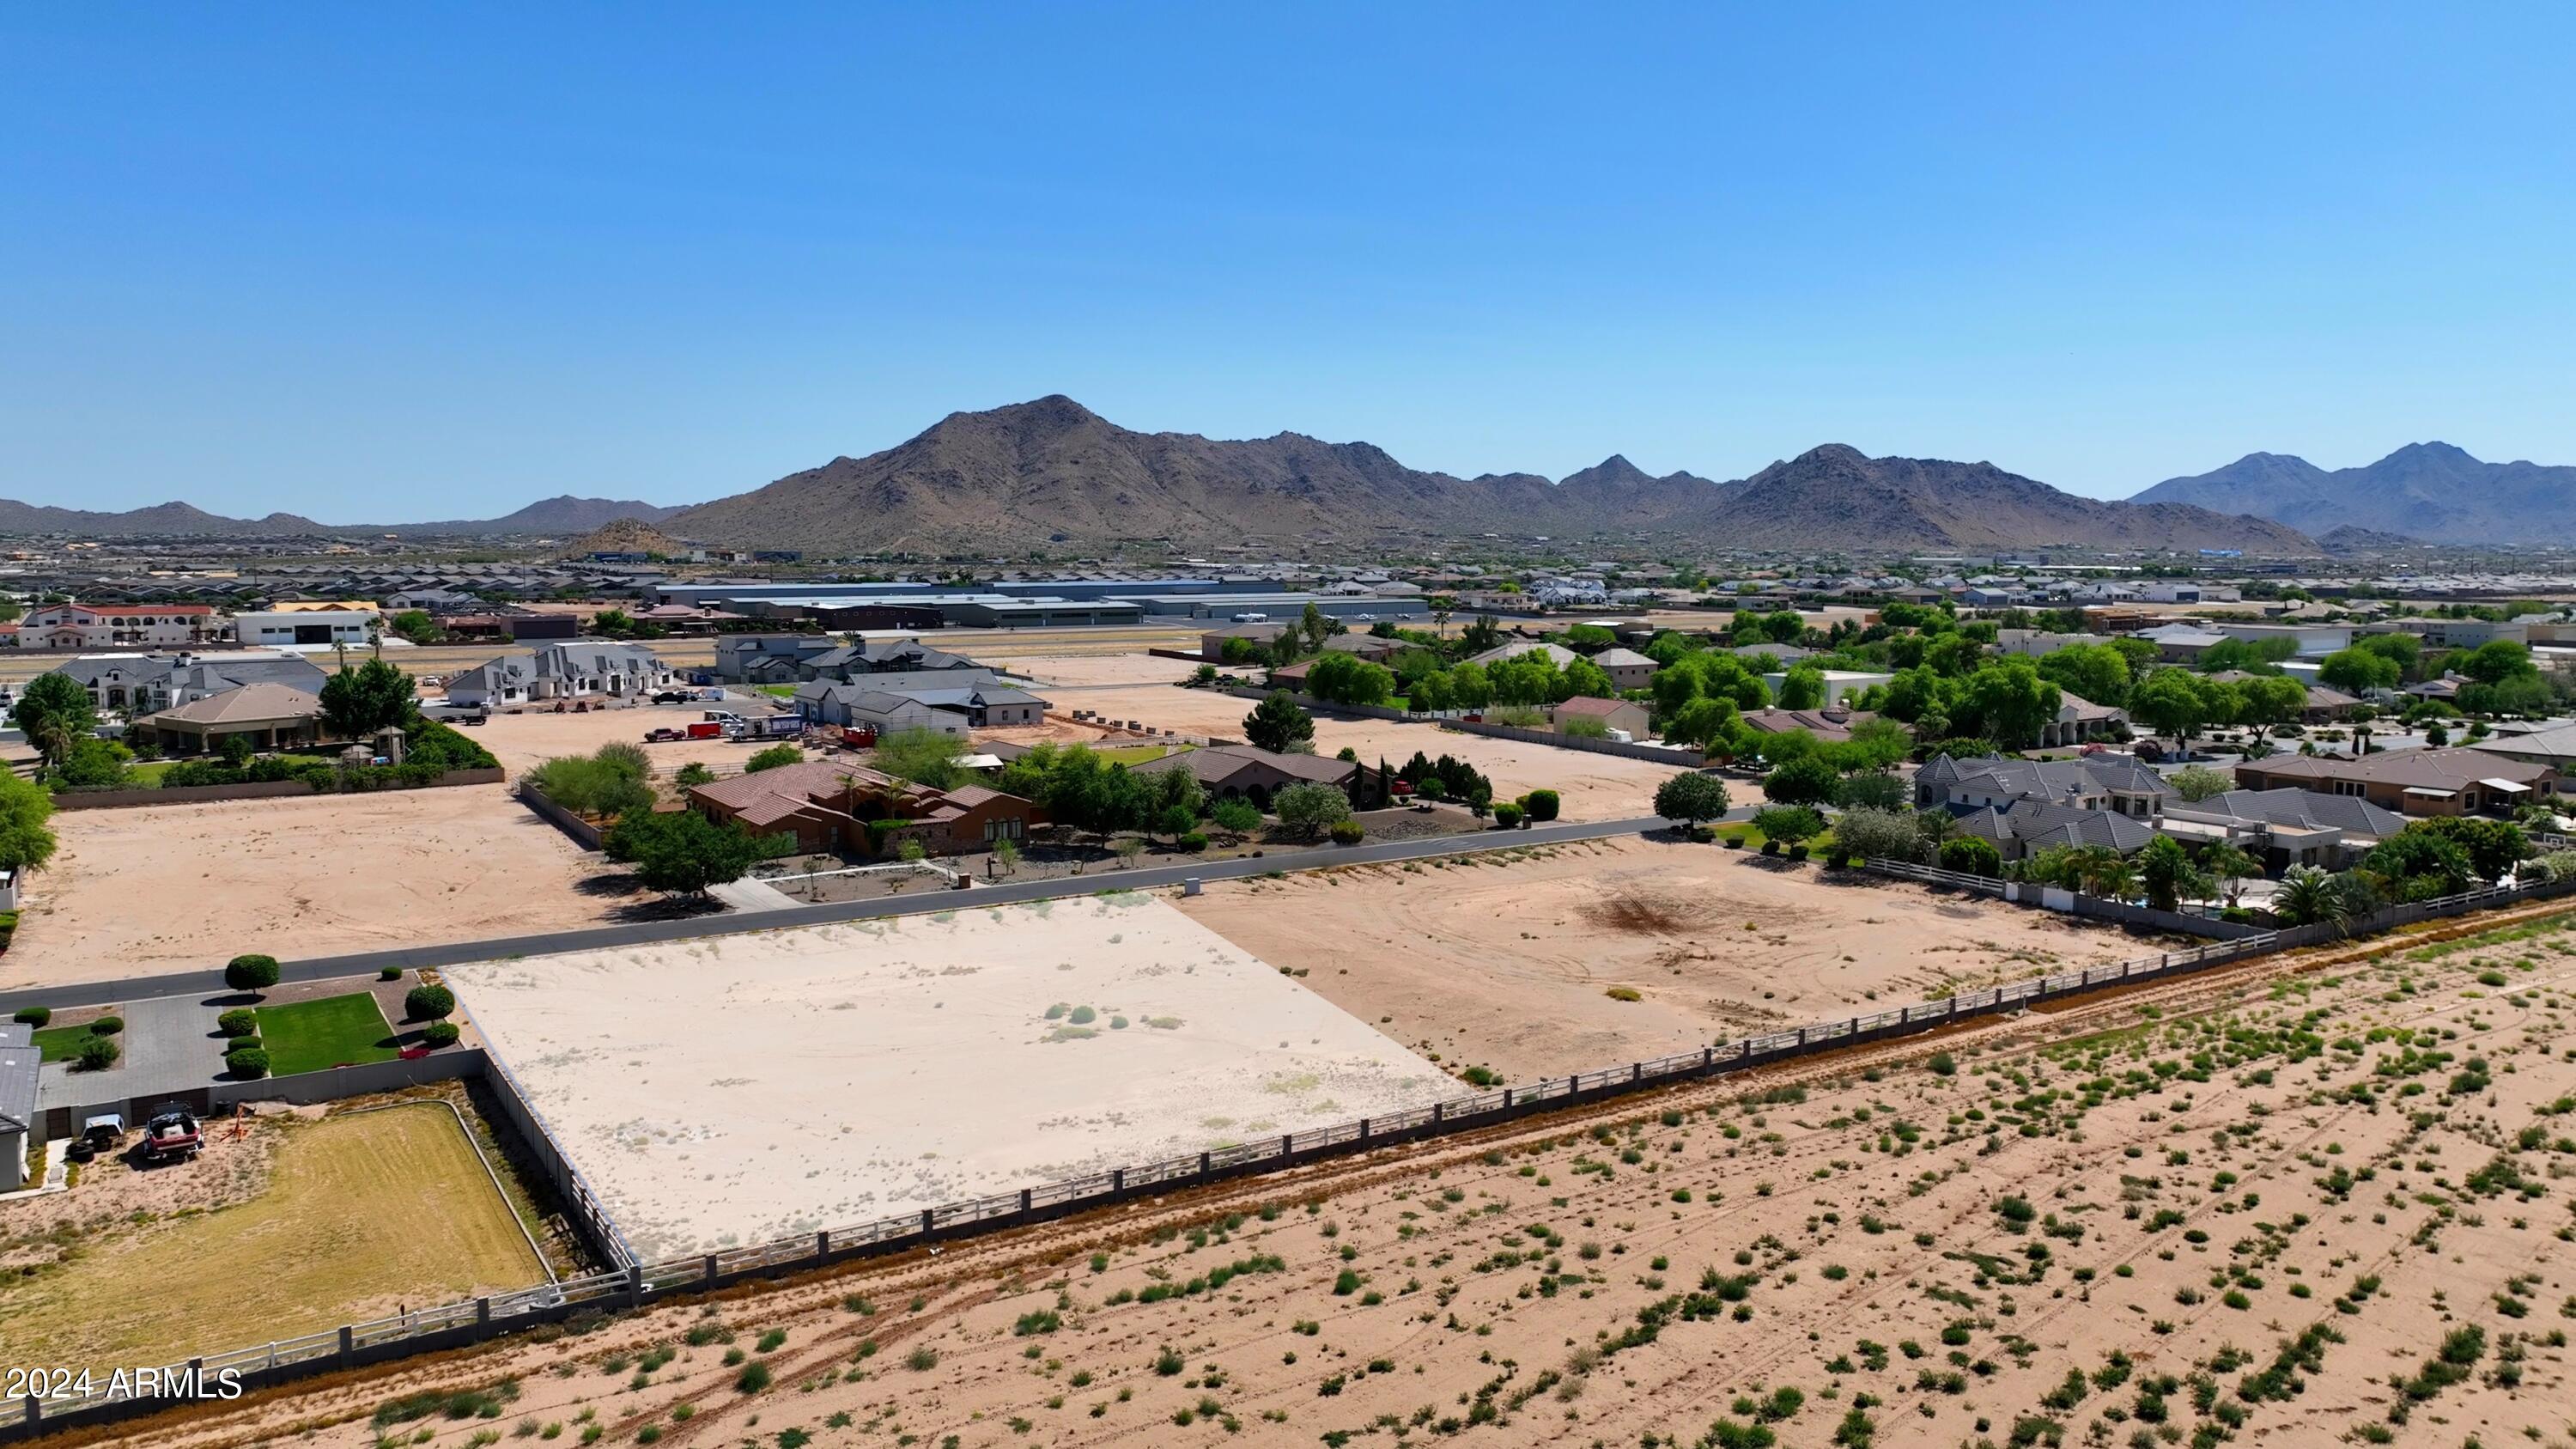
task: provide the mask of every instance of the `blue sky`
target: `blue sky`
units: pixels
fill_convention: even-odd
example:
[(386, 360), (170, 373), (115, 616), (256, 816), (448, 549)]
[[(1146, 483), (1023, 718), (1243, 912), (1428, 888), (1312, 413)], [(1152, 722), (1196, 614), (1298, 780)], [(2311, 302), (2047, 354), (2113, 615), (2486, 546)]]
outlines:
[(1830, 440), (1877, 452), (1989, 460), (2074, 490), (2112, 496), (2266, 448), (2341, 467), (2432, 437), (2489, 457), (2576, 463), (2576, 6), (2522, 6), (949, 6), (96, 6), (0, 11), (0, 495), (97, 508), (182, 498), (227, 512), (299, 511), (332, 522), (484, 515), (559, 491), (693, 502), (896, 443), (945, 414), (1062, 391), (1132, 428), (1372, 440), (1419, 468), (1569, 472), (1619, 450), (1649, 469), (1731, 478)]

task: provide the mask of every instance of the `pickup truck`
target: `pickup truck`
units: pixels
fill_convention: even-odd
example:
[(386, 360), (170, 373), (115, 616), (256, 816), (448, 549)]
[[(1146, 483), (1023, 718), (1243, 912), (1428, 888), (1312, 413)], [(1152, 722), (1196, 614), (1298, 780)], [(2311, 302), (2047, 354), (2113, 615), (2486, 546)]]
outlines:
[(158, 1107), (147, 1122), (142, 1141), (142, 1148), (147, 1159), (156, 1162), (195, 1158), (202, 1149), (200, 1125), (194, 1111), (182, 1103), (172, 1102)]

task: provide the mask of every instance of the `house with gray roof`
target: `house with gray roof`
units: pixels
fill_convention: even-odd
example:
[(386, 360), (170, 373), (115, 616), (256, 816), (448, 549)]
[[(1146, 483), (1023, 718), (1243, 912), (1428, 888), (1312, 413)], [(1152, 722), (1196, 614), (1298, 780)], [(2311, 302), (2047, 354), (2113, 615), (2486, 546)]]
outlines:
[(2339, 870), (2405, 826), (2404, 817), (2358, 796), (2331, 795), (2295, 788), (2229, 790), (2196, 802), (2172, 802), (2158, 828), (2189, 845), (2232, 844), (2259, 859), (2273, 876), (2295, 865)]
[(964, 737), (971, 729), (1042, 725), (1049, 701), (986, 676), (979, 679), (895, 685), (879, 679), (845, 684), (818, 681), (799, 688), (795, 702), (800, 713), (810, 721), (887, 733), (916, 727)]
[(32, 1027), (15, 1021), (0, 1023), (0, 1192), (15, 1191), (26, 1186), (29, 1169), (28, 1143), (38, 1129), (37, 1106), (42, 1053), (32, 1043)]
[(264, 651), (214, 654), (107, 654), (78, 656), (51, 670), (80, 682), (98, 710), (143, 714), (178, 708), (255, 683), (280, 684), (317, 696), (330, 672), (303, 655)]
[(593, 640), (577, 640), (554, 644), (529, 652), (505, 654), (453, 676), (447, 683), (448, 702), (471, 708), (505, 708), (562, 700), (635, 698), (672, 685), (675, 679), (669, 665), (646, 646)]
[(2169, 787), (2154, 771), (2124, 757), (2094, 756), (2044, 762), (1995, 756), (1961, 760), (1942, 754), (1927, 762), (1914, 776), (1917, 808), (1948, 810), (1964, 833), (1990, 840), (2007, 861), (2053, 845), (2104, 845), (2128, 855), (2151, 841), (2164, 814)]
[(922, 644), (916, 640), (870, 640), (846, 644), (799, 660), (795, 668), (805, 679), (847, 681), (883, 674), (910, 674), (949, 671), (977, 671), (989, 677), (991, 672), (970, 659)]

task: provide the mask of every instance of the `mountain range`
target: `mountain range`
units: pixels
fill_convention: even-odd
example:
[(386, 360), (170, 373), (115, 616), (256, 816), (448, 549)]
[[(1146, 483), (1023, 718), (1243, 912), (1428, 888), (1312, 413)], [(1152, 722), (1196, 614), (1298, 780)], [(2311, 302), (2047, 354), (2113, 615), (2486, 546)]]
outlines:
[(493, 519), (378, 525), (327, 525), (286, 513), (234, 520), (177, 501), (119, 514), (0, 502), (0, 532), (256, 539), (360, 534), (576, 536), (625, 518), (695, 542), (827, 552), (908, 552), (977, 556), (1153, 547), (1359, 550), (1489, 536), (1799, 551), (2002, 551), (2057, 546), (2130, 550), (2237, 549), (2270, 556), (2380, 550), (2410, 541), (2513, 543), (2563, 535), (2576, 521), (2576, 467), (2483, 462), (2446, 443), (2411, 444), (2366, 467), (2327, 471), (2294, 456), (2258, 452), (2208, 474), (2165, 480), (2122, 502), (2078, 497), (1990, 464), (1869, 455), (1829, 443), (1730, 482), (1679, 472), (1654, 476), (1619, 454), (1555, 481), (1525, 471), (1464, 477), (1409, 467), (1369, 442), (1332, 443), (1289, 431), (1247, 441), (1121, 428), (1061, 394), (992, 409), (952, 413), (908, 441), (864, 457), (842, 457), (742, 493), (687, 507), (560, 495)]
[(546, 535), (580, 533), (624, 517), (655, 524), (678, 509), (645, 502), (561, 496), (539, 501), (500, 518), (404, 524), (326, 525), (295, 514), (275, 512), (256, 519), (231, 518), (176, 501), (123, 512), (76, 510), (0, 498), (0, 534), (82, 534), (131, 537), (282, 538), (339, 534), (395, 533), (410, 536), (529, 534)]
[(2291, 527), (2178, 504), (2141, 505), (2079, 498), (1988, 464), (1868, 457), (1844, 445), (1826, 445), (1731, 483), (1680, 472), (1655, 477), (1617, 455), (1556, 482), (1528, 472), (1459, 477), (1409, 468), (1370, 443), (1330, 443), (1292, 432), (1242, 442), (1122, 429), (1060, 394), (987, 411), (954, 413), (901, 445), (863, 458), (842, 457), (743, 494), (682, 510), (661, 521), (672, 534), (733, 546), (983, 554), (1147, 542), (1197, 550), (1231, 544), (1348, 546), (1480, 536), (1678, 535), (1702, 545), (1785, 550), (2003, 549), (2052, 545), (2146, 549), (2240, 548), (2257, 553), (2314, 555), (2317, 545)]
[(2409, 444), (2366, 466), (2327, 471), (2297, 456), (2256, 452), (2207, 474), (2167, 479), (2135, 495), (2130, 502), (2185, 504), (2264, 517), (2316, 535), (2342, 526), (2433, 542), (2507, 544), (2562, 538), (2576, 523), (2576, 466), (2486, 462), (2449, 443)]

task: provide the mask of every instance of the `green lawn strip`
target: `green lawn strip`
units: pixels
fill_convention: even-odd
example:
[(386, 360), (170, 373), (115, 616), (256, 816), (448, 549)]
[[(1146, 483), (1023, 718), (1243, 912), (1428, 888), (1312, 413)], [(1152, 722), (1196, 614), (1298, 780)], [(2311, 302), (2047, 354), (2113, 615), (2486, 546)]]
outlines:
[(363, 992), (280, 1006), (257, 1008), (259, 1035), (270, 1053), (271, 1074), (281, 1076), (326, 1069), (341, 1064), (390, 1060), (400, 1055), (396, 1041), (372, 995)]
[(80, 1045), (93, 1034), (88, 1025), (73, 1025), (40, 1029), (33, 1032), (33, 1043), (39, 1048), (41, 1060), (47, 1062), (72, 1060), (77, 1058)]
[(1094, 752), (1105, 762), (1133, 765), (1160, 759), (1172, 751), (1167, 747), (1157, 744), (1140, 744), (1100, 748)]

